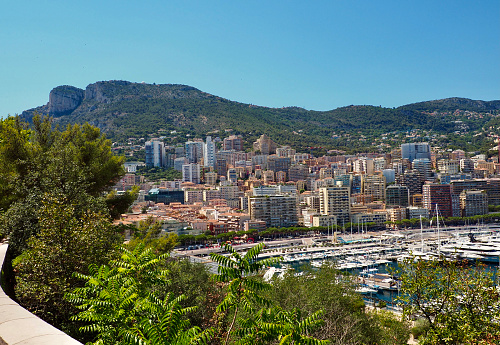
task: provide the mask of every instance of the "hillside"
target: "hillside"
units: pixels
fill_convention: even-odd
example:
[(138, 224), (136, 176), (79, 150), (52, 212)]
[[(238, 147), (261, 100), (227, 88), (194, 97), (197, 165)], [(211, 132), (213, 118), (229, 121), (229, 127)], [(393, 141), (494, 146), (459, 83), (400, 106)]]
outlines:
[[(455, 110), (476, 110), (481, 112), (496, 111), (500, 108), (500, 101), (487, 102), (456, 98), (411, 104), (397, 108), (386, 108), (371, 106), (349, 106), (327, 111), (311, 111), (296, 107), (278, 108), (269, 108), (235, 102), (203, 92), (191, 86), (171, 84), (156, 84), (134, 83), (123, 81), (105, 81), (88, 85), (85, 90), (70, 86), (59, 86), (50, 91), (49, 104), (23, 112), (22, 117), (29, 120), (35, 112), (51, 115), (60, 125), (88, 122), (100, 128), (113, 140), (122, 140), (129, 137), (146, 137), (156, 136), (175, 130), (179, 132), (199, 136), (212, 132), (231, 130), (231, 133), (243, 134), (249, 141), (264, 133), (274, 138), (280, 143), (294, 145), (298, 147), (311, 146), (338, 147), (343, 145), (332, 141), (332, 137), (348, 133), (360, 133), (366, 136), (375, 136), (383, 133), (419, 129), (448, 133), (457, 129), (453, 122), (442, 116), (436, 116), (435, 112)], [(351, 145), (363, 145), (358, 142)]]

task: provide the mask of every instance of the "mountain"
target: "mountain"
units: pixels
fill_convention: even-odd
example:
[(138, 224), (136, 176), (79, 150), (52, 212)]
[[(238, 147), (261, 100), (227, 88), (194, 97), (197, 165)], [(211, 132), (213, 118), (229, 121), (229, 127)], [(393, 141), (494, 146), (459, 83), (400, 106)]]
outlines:
[(457, 110), (472, 111), (480, 112), (485, 111), (500, 110), (500, 100), (491, 101), (471, 100), (472, 99), (460, 98), (455, 97), (453, 98), (449, 98), (437, 100), (421, 102), (407, 105), (400, 107), (401, 109), (412, 110), (431, 113), (432, 112), (448, 112)]
[(88, 122), (100, 128), (113, 140), (120, 140), (130, 137), (147, 137), (156, 136), (175, 130), (179, 132), (200, 136), (209, 132), (228, 131), (232, 133), (243, 134), (250, 140), (264, 133), (281, 143), (302, 146), (315, 146), (336, 147), (331, 142), (331, 137), (339, 133), (363, 133), (371, 136), (394, 131), (405, 131), (413, 129), (427, 129), (445, 133), (453, 131), (455, 127), (453, 123), (432, 113), (436, 111), (473, 110), (484, 112), (500, 110), (500, 101), (483, 102), (460, 98), (455, 98), (411, 104), (397, 108), (389, 108), (361, 105), (352, 105), (328, 111), (313, 111), (296, 107), (270, 108), (236, 102), (206, 93), (190, 86), (174, 84), (157, 84), (135, 83), (124, 81), (102, 81), (88, 85), (85, 90), (70, 86), (58, 86), (50, 92), (49, 101), (46, 105), (25, 111), (21, 116), (28, 121), (37, 113), (51, 115), (58, 124), (79, 123)]

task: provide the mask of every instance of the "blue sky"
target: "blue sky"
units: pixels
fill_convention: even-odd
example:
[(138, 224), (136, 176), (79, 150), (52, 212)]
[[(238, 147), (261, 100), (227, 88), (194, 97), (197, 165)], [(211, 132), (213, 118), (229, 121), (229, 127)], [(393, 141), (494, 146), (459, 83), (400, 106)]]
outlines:
[(84, 88), (91, 83), (103, 80), (127, 80), (137, 82), (186, 84), (215, 95), (241, 102), (273, 107), (296, 106), (317, 110), (327, 110), (351, 104), (367, 104), (393, 107), (415, 102), (456, 96), (484, 100), (500, 99), (500, 0), (466, 1), (400, 1), (337, 0), (323, 1), (148, 1), (92, 1), (27, 1), (17, 0), (0, 3), (0, 117), (47, 103), (50, 90), (59, 85), (71, 85)]

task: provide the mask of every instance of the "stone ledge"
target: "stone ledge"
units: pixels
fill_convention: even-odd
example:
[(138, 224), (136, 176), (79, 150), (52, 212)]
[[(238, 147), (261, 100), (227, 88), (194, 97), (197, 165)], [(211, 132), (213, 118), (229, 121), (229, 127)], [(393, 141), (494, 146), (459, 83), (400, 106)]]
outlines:
[[(59, 345), (82, 345), (82, 344), (61, 331), (42, 320), (29, 312), (7, 296), (4, 291), (0, 288), (0, 345), (43, 345), (47, 344)], [(2, 267), (4, 262), (8, 246), (5, 244), (0, 244), (0, 267)]]

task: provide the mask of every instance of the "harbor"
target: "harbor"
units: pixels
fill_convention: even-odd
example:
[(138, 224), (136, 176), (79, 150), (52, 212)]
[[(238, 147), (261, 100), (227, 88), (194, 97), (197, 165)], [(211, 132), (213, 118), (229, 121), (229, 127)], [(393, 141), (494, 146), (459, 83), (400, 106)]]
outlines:
[[(394, 273), (399, 263), (408, 258), (415, 260), (465, 260), (485, 263), (489, 269), (496, 271), (499, 264), (500, 252), (500, 237), (498, 233), (500, 226), (491, 223), (489, 226), (426, 228), (396, 231), (357, 233), (334, 233), (330, 236), (321, 236), (315, 235), (296, 238), (282, 238), (264, 241), (265, 247), (260, 256), (261, 259), (275, 257), (280, 259), (280, 263), (264, 272), (264, 279), (269, 280), (287, 273), (301, 275), (305, 271), (318, 269), (325, 264), (333, 265), (338, 269), (352, 275), (356, 292), (362, 294), (367, 305), (378, 305), (382, 303), (389, 309), (398, 310), (396, 299), (398, 295), (399, 282)], [(223, 252), (223, 245), (189, 251), (181, 254), (189, 256), (192, 260), (205, 263), (215, 272), (218, 266), (210, 261), (210, 252)], [(243, 253), (256, 244), (238, 244), (233, 247)]]

